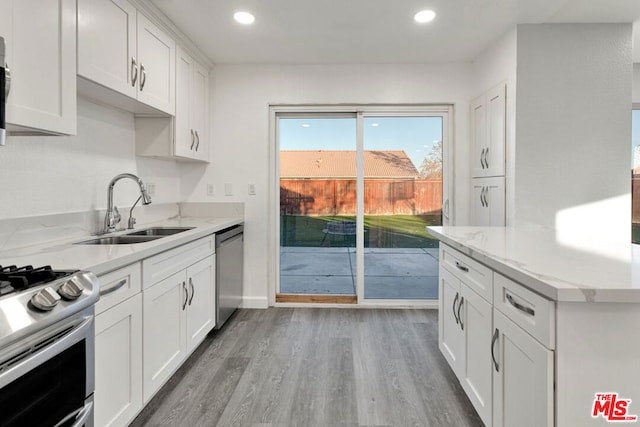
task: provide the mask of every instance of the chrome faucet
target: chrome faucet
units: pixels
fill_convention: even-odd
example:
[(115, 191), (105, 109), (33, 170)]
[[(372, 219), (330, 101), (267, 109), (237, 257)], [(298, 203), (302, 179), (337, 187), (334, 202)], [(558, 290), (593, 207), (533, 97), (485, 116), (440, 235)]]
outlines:
[(135, 218), (132, 217), (133, 208), (141, 198), (142, 200), (142, 205), (149, 205), (152, 201), (148, 193), (145, 185), (142, 179), (131, 173), (124, 173), (118, 175), (111, 180), (108, 186), (108, 206), (105, 218), (103, 232), (107, 233), (116, 231), (116, 226), (121, 220), (121, 216), (116, 206), (113, 205), (113, 190), (117, 181), (124, 178), (129, 178), (135, 181), (139, 185), (141, 194), (140, 198), (135, 202), (130, 212), (129, 227), (132, 228), (135, 223)]

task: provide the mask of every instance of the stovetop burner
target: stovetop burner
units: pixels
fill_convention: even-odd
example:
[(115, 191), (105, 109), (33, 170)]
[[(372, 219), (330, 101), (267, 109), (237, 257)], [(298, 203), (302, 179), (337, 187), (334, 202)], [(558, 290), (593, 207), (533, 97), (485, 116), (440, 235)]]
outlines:
[(14, 265), (4, 267), (0, 265), (0, 297), (11, 293), (20, 291), (68, 276), (76, 272), (78, 270), (53, 270), (50, 265), (35, 268), (30, 265), (19, 267)]

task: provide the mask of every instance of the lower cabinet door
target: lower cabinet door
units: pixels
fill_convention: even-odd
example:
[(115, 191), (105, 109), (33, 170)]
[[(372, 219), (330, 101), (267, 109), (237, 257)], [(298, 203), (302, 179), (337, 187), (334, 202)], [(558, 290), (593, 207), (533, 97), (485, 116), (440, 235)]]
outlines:
[(459, 379), (466, 393), (485, 425), (492, 426), (492, 395), (491, 350), (492, 326), (492, 305), (467, 286), (462, 281), (461, 292), (461, 303), (460, 318), (461, 328), (464, 332), (464, 346), (465, 356), (463, 362), (463, 367), (460, 373)]
[(440, 297), (439, 318), (439, 347), (445, 358), (458, 377), (463, 363), (464, 354), (463, 350), (464, 340), (463, 331), (460, 325), (458, 317), (458, 312), (461, 295), (460, 294), (460, 280), (453, 276), (449, 271), (444, 268), (440, 268), (439, 273), (439, 293)]
[(95, 320), (95, 426), (124, 426), (131, 422), (142, 407), (142, 294), (137, 294), (98, 315)]
[(187, 333), (187, 352), (189, 352), (198, 345), (215, 325), (215, 313), (214, 309), (215, 299), (214, 290), (215, 270), (215, 255), (206, 258), (187, 268), (187, 279), (189, 294), (186, 323)]
[(173, 373), (180, 365), (186, 355), (186, 345), (185, 324), (189, 293), (187, 289), (186, 273), (183, 269), (143, 291), (143, 356), (143, 395), (145, 404)]
[(492, 341), (493, 369), (493, 426), (497, 427), (504, 426), (534, 427), (553, 426), (554, 422), (553, 397), (553, 352), (542, 345), (526, 332), (510, 320), (498, 310), (494, 309), (494, 337)]

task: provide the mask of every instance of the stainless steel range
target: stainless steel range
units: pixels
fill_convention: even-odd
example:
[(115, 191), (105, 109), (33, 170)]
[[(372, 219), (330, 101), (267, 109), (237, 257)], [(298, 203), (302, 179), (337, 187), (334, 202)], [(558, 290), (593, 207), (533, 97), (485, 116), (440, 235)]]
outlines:
[(94, 358), (94, 305), (99, 297), (98, 279), (93, 273), (81, 271), (55, 270), (48, 266), (37, 268), (30, 267), (0, 266), (0, 409), (0, 426), (93, 426)]

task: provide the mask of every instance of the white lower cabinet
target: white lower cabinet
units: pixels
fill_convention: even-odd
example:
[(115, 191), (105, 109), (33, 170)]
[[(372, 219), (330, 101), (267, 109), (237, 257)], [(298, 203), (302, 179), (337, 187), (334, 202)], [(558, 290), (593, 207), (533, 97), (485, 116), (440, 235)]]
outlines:
[(119, 426), (128, 425), (142, 408), (142, 295), (138, 294), (96, 316), (95, 323), (95, 422), (96, 426)]
[(492, 413), (492, 388), (490, 347), (492, 327), (492, 305), (475, 292), (464, 282), (446, 268), (440, 268), (440, 286), (441, 304), (439, 324), (439, 343), (440, 349), (456, 375), (483, 422), (487, 425), (491, 425)]
[(143, 323), (144, 335), (143, 341), (144, 363), (144, 373), (143, 377), (144, 391), (144, 403), (148, 402), (153, 395), (173, 373), (180, 365), (185, 356), (186, 348), (185, 313), (186, 301), (188, 297), (186, 287), (186, 273), (182, 271), (165, 279), (143, 292), (143, 307), (144, 319)]
[(211, 236), (154, 256), (143, 261), (143, 356), (143, 398), (145, 405), (182, 363), (186, 358), (203, 340), (215, 325), (215, 286), (215, 257)]
[(554, 337), (552, 333), (555, 327), (554, 307), (553, 303), (499, 274), (476, 265), (477, 261), (441, 243), (440, 258), (439, 348), (453, 370), (482, 421), (488, 426), (552, 426), (554, 422), (554, 345)]
[(463, 283), (461, 289), (461, 308), (459, 317), (464, 334), (464, 351), (463, 365), (459, 375), (462, 386), (474, 406), (480, 417), (486, 425), (492, 425), (492, 383), (490, 350), (492, 326), (492, 305), (470, 289)]
[(505, 177), (491, 177), (489, 178), (474, 178), (472, 181), (472, 201), (471, 205), (472, 209), (471, 218), (472, 225), (483, 226), (504, 226), (506, 217), (505, 206)]
[(492, 350), (494, 359), (493, 380), (494, 389), (493, 398), (493, 426), (499, 427), (504, 426), (535, 427), (554, 426), (554, 413), (553, 407), (554, 398), (553, 383), (554, 373), (553, 366), (554, 352), (546, 348), (495, 308), (494, 317), (495, 337), (492, 343)]

